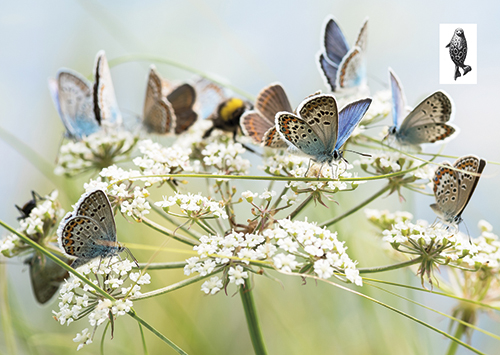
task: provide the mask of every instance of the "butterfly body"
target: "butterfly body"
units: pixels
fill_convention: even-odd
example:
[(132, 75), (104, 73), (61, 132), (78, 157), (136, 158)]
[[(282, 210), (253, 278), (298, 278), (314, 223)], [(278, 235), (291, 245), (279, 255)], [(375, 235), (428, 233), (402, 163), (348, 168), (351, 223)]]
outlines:
[(276, 117), (276, 127), (278, 132), (291, 148), (292, 151), (300, 152), (311, 157), (312, 160), (321, 164), (334, 162), (343, 158), (340, 149), (345, 143), (366, 112), (371, 102), (369, 98), (349, 103), (339, 114), (335, 97), (327, 94), (319, 94), (308, 98), (301, 103), (297, 109), (297, 115), (287, 112), (277, 112)]
[(122, 118), (117, 103), (112, 82), (109, 67), (103, 50), (97, 53), (94, 71), (95, 80), (94, 84), (90, 83), (84, 76), (72, 70), (64, 68), (59, 70), (55, 79), (49, 79), (49, 89), (54, 103), (61, 119), (66, 129), (66, 136), (77, 141), (81, 140), (85, 137), (100, 130), (102, 124), (118, 126), (122, 124)]
[(244, 134), (251, 137), (255, 144), (261, 144), (266, 147), (273, 148), (286, 148), (287, 144), (276, 131), (275, 120), (276, 113), (281, 111), (288, 112), (292, 112), (293, 110), (286, 94), (281, 84), (274, 83), (261, 90), (257, 96), (255, 104), (255, 109), (244, 113), (240, 120), (240, 125)]
[(104, 191), (98, 189), (85, 194), (81, 198), (76, 206), (75, 211), (68, 213), (61, 223), (58, 230), (59, 241), (62, 248), (68, 256), (76, 258), (71, 267), (76, 268), (88, 262), (97, 257), (104, 258), (112, 256), (121, 252), (126, 249), (117, 242), (116, 233), (116, 229), (113, 212), (111, 205)]
[(433, 180), (433, 189), (436, 200), (436, 203), (430, 206), (433, 210), (444, 222), (452, 224), (459, 224), (462, 220), (462, 213), (470, 200), (479, 180), (480, 175), (484, 169), (486, 163), (484, 160), (472, 155), (459, 158), (452, 167), (451, 163), (445, 162), (436, 171)]
[(318, 62), (326, 84), (333, 92), (344, 90), (357, 89), (365, 89), (366, 85), (366, 72), (365, 57), (367, 38), (367, 30), (368, 18), (364, 21), (354, 46), (350, 48), (344, 35), (337, 23), (333, 17), (328, 17), (324, 25), (323, 48), (318, 55)]
[(417, 145), (425, 143), (433, 143), (443, 141), (448, 138), (452, 138), (457, 132), (457, 128), (448, 122), (452, 120), (453, 105), (450, 97), (444, 91), (437, 91), (427, 97), (412, 110), (409, 110), (406, 106), (406, 102), (401, 83), (393, 71), (389, 68), (393, 104), (392, 108), (393, 122), (393, 126), (389, 128), (389, 135), (394, 136), (399, 144), (404, 145)]

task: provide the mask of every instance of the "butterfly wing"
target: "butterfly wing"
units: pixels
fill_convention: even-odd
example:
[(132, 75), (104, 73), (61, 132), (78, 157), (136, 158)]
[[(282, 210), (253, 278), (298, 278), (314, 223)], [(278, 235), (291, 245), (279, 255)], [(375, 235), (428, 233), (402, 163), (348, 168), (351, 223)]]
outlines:
[(25, 263), (29, 265), (30, 278), (33, 292), (37, 301), (41, 304), (44, 304), (49, 301), (58, 290), (61, 283), (69, 276), (68, 272), (53, 261), (42, 254), (35, 253), (32, 257), (26, 259)]
[(326, 55), (331, 62), (338, 65), (342, 60), (349, 50), (349, 46), (342, 31), (336, 22), (330, 15), (326, 20), (324, 28), (324, 35), (323, 42)]
[(240, 119), (240, 123), (242, 130), (244, 134), (252, 139), (254, 143), (259, 144), (263, 141), (264, 136), (269, 129), (273, 127), (270, 123), (267, 118), (255, 110), (245, 112)]
[(340, 111), (338, 121), (338, 137), (335, 145), (335, 149), (339, 149), (343, 146), (354, 130), (361, 121), (363, 117), (368, 109), (373, 99), (368, 98), (357, 101), (348, 104)]
[(201, 119), (205, 119), (214, 113), (215, 113), (220, 104), (228, 98), (226, 91), (221, 87), (213, 82), (205, 78), (201, 78), (195, 82), (195, 87), (197, 94), (197, 100), (196, 105)]
[[(462, 213), (470, 200), (473, 193), (486, 164), (484, 160), (472, 155), (462, 157), (455, 162), (454, 167), (462, 171), (454, 171), (458, 176), (458, 189), (457, 212), (456, 216), (460, 218)], [(475, 173), (473, 174), (468, 174), (467, 172)]]
[(175, 126), (175, 118), (174, 111), (170, 103), (163, 94), (163, 81), (153, 66), (151, 66), (149, 75), (143, 112), (143, 123), (148, 131), (162, 134), (171, 133)]
[(94, 109), (97, 121), (101, 124), (103, 122), (109, 123), (117, 126), (122, 124), (122, 117), (118, 107), (108, 63), (104, 51), (99, 51), (96, 57), (96, 61), (94, 71), (95, 76), (94, 91)]
[(436, 201), (436, 204), (431, 205), (431, 207), (436, 213), (440, 217), (447, 222), (452, 222), (459, 211), (457, 202), (458, 200), (458, 175), (455, 171), (451, 169), (452, 165), (448, 162), (443, 162), (441, 166), (437, 168), (433, 180), (433, 189)]
[(273, 126), (267, 131), (266, 131), (262, 140), (263, 144), (263, 146), (271, 148), (276, 148), (278, 149), (287, 147), (287, 143), (283, 140), (281, 136), (277, 131), (275, 126)]
[(399, 79), (390, 67), (389, 72), (391, 88), (392, 96), (392, 108), (393, 126), (399, 127), (401, 123), (401, 120), (405, 117), (406, 113), (406, 101), (403, 90), (402, 86)]
[(49, 80), (49, 88), (51, 92), (54, 103), (65, 127), (67, 136), (76, 140), (80, 140), (84, 137), (98, 131), (100, 128), (99, 124), (95, 117), (93, 109), (92, 86), (85, 78), (76, 72), (68, 69), (62, 69), (58, 72), (56, 80)]
[(452, 104), (451, 100), (447, 94), (441, 91), (437, 91), (425, 99), (406, 116), (401, 125), (397, 133), (398, 139), (408, 144), (433, 143), (442, 140), (451, 136), (456, 132), (457, 128), (445, 122), (450, 121), (452, 112)]
[(113, 211), (109, 200), (106, 194), (103, 190), (98, 189), (84, 194), (77, 203), (76, 214), (73, 216), (80, 217), (87, 217), (98, 223), (99, 227), (105, 232), (105, 240), (116, 242), (116, 229)]
[(347, 53), (340, 63), (339, 68), (337, 75), (336, 82), (336, 87), (341, 88), (351, 88), (366, 85), (366, 69), (364, 61), (364, 55), (360, 48), (355, 46)]
[(177, 120), (175, 129), (175, 133), (179, 134), (185, 131), (194, 124), (198, 116), (196, 112), (193, 110), (193, 106), (196, 100), (196, 93), (194, 87), (186, 83), (181, 85), (176, 88), (168, 95), (167, 94), (167, 99), (170, 103), (175, 113), (176, 119)]
[(323, 78), (326, 86), (330, 88), (331, 91), (335, 91), (337, 89), (337, 85), (336, 81), (338, 69), (338, 65), (330, 62), (324, 53), (320, 53), (318, 56), (318, 61), (320, 69), (323, 74)]
[(116, 234), (114, 240), (109, 236), (100, 223), (92, 218), (77, 215), (68, 219), (65, 223), (61, 231), (60, 238), (60, 245), (67, 255), (71, 256), (76, 258), (71, 265), (74, 268), (81, 266), (93, 259), (99, 257), (104, 257), (115, 254), (119, 248), (116, 242)]
[[(332, 152), (336, 144), (338, 133), (338, 111), (336, 99), (333, 95), (323, 94), (315, 95), (304, 100), (297, 109), (298, 115), (300, 117), (307, 123), (307, 126), (299, 125), (299, 128), (307, 131), (303, 133), (300, 132), (301, 136), (304, 134), (308, 135), (311, 134), (310, 129), (319, 139), (328, 152)], [(317, 148), (319, 143), (313, 141), (312, 145)]]
[(260, 91), (255, 104), (255, 108), (267, 119), (269, 123), (269, 127), (274, 126), (275, 116), (277, 112), (281, 111), (292, 112), (293, 110), (284, 89), (280, 83), (276, 83), (268, 86)]
[(301, 151), (305, 154), (314, 157), (331, 152), (327, 150), (325, 145), (320, 138), (305, 120), (293, 114), (286, 112), (278, 112), (276, 115), (276, 128), (286, 142), (292, 147)]
[(367, 51), (366, 50), (367, 42), (367, 38), (368, 30), (367, 32), (368, 26), (367, 28), (368, 22), (368, 18), (366, 18), (363, 23), (354, 46), (358, 46), (361, 50), (363, 52)]

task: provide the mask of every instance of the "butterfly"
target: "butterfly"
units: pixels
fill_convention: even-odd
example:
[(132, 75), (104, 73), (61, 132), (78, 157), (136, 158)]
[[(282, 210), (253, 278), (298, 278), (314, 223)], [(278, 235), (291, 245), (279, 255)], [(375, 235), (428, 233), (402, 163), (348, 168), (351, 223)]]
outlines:
[(252, 108), (252, 105), (248, 102), (239, 98), (233, 97), (229, 92), (210, 80), (204, 78), (198, 80), (195, 85), (199, 98), (198, 107), (201, 112), (201, 118), (212, 121), (212, 126), (204, 133), (203, 138), (208, 138), (215, 129), (221, 130), (227, 132), (233, 133), (233, 138), (235, 138), (239, 128), (240, 118), (244, 112)]
[(97, 189), (84, 194), (77, 203), (73, 212), (69, 212), (64, 218), (59, 226), (57, 233), (61, 248), (69, 257), (76, 258), (71, 265), (74, 269), (87, 263), (96, 258), (100, 257), (101, 259), (113, 256), (127, 249), (117, 242), (116, 229), (113, 211), (109, 200), (105, 192), (101, 189)]
[(332, 16), (328, 16), (324, 27), (323, 50), (317, 55), (320, 71), (324, 77), (326, 86), (330, 88), (333, 92), (343, 89), (366, 87), (366, 76), (365, 55), (367, 39), (367, 28), (368, 18), (364, 21), (354, 46), (350, 48), (339, 26)]
[(345, 143), (361, 120), (368, 109), (372, 100), (368, 98), (353, 102), (345, 106), (339, 113), (335, 96), (327, 94), (318, 94), (304, 100), (297, 108), (297, 115), (287, 112), (277, 112), (275, 121), (278, 132), (293, 150), (299, 151), (311, 157), (313, 161), (322, 164), (326, 163), (330, 164), (343, 158), (340, 149)]
[[(36, 253), (28, 259), (26, 259), (24, 263), (29, 265), (30, 269), (30, 278), (33, 292), (37, 301), (41, 304), (47, 303), (59, 289), (61, 283), (69, 276), (68, 271), (63, 268), (49, 258), (42, 254)], [(67, 258), (61, 260), (68, 262)]]
[(462, 220), (461, 216), (465, 208), (470, 200), (479, 180), (481, 172), (485, 169), (486, 161), (473, 155), (460, 157), (453, 165), (453, 169), (449, 162), (445, 162), (436, 171), (433, 180), (433, 190), (437, 203), (429, 205), (433, 210), (444, 222), (452, 224), (459, 224)]
[(84, 76), (72, 70), (63, 68), (59, 70), (55, 79), (49, 79), (49, 88), (53, 100), (59, 115), (66, 129), (66, 135), (67, 137), (78, 141), (87, 136), (100, 130), (102, 124), (113, 125), (119, 126), (122, 122), (122, 117), (118, 107), (112, 82), (109, 66), (104, 51), (98, 51), (96, 58), (94, 72), (95, 81), (92, 85)]
[(251, 110), (244, 113), (240, 119), (240, 125), (244, 134), (250, 137), (257, 144), (261, 144), (266, 147), (275, 148), (287, 148), (287, 143), (281, 137), (281, 135), (276, 131), (275, 118), (276, 113), (281, 111), (292, 112), (293, 110), (282, 85), (278, 83), (274, 83), (262, 89), (257, 96), (255, 104), (255, 110)]
[(39, 195), (39, 194), (32, 190), (31, 193), (33, 198), (22, 206), (24, 207), (20, 207), (16, 205), (15, 206), (17, 209), (21, 214), (22, 215), (16, 219), (20, 220), (24, 219), (28, 217), (29, 217), (30, 214), (32, 210), (36, 207), (38, 202), (44, 199), (44, 198)]
[(393, 126), (389, 128), (389, 135), (395, 136), (397, 141), (403, 145), (417, 145), (423, 143), (433, 143), (453, 136), (457, 128), (448, 123), (451, 119), (452, 110), (453, 105), (450, 97), (444, 91), (437, 91), (426, 98), (409, 113), (406, 107), (406, 100), (399, 80), (393, 71), (389, 68), (393, 104), (392, 108)]
[(148, 132), (152, 132), (162, 134), (174, 133), (179, 134), (187, 130), (196, 120), (199, 115), (192, 109), (196, 99), (196, 93), (194, 87), (186, 83), (174, 88), (169, 82), (165, 80), (157, 73), (156, 68), (152, 65), (150, 69), (143, 112), (143, 124), (146, 128)]

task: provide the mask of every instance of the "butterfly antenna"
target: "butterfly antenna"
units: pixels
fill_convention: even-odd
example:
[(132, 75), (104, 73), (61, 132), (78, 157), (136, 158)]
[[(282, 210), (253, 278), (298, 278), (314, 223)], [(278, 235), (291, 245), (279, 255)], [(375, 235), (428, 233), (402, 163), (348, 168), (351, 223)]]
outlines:
[(469, 231), (466, 223), (465, 220), (462, 220), (466, 229), (469, 240), (469, 243), (472, 244), (470, 233)]
[[(363, 153), (351, 150), (344, 150), (344, 152), (350, 152), (355, 153), (359, 155), (367, 157), (371, 157), (372, 155), (365, 153)], [(349, 162), (342, 156), (342, 159), (347, 163)]]
[(137, 268), (141, 269), (140, 268), (139, 264), (137, 260), (131, 252), (126, 246), (125, 249), (125, 250), (127, 253), (131, 258), (133, 260), (137, 267)]

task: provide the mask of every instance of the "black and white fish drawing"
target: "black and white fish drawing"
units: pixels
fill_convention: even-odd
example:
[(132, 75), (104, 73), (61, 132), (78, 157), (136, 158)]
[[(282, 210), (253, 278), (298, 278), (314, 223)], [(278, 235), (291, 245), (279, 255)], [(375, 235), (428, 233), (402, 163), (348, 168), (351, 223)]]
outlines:
[(456, 28), (454, 32), (453, 36), (450, 42), (445, 48), (449, 48), (449, 51), (451, 59), (455, 65), (455, 73), (454, 80), (461, 76), (459, 69), (459, 67), (463, 69), (463, 75), (465, 75), (473, 69), (469, 65), (465, 65), (464, 62), (467, 55), (467, 42), (462, 28)]

